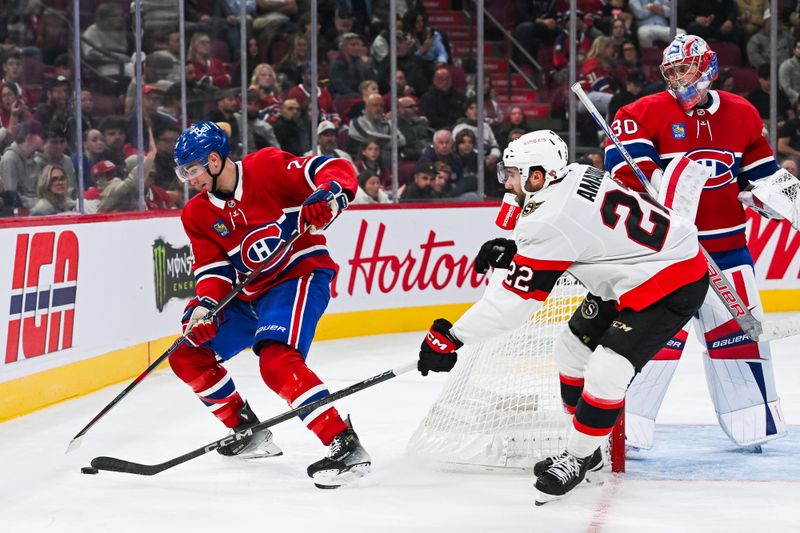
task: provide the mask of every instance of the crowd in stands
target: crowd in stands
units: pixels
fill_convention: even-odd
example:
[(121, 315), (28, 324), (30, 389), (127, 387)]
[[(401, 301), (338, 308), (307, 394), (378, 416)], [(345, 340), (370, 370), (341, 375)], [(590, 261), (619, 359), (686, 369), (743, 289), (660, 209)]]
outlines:
[[(542, 125), (525, 115), (525, 107), (499, 103), (491, 72), (484, 74), (484, 123), (479, 125), (474, 72), (464, 72), (469, 58), (455, 57), (447, 31), (431, 26), (423, 1), (397, 1), (396, 42), (389, 43), (389, 0), (359, 2), (319, 0), (318, 28), (312, 28), (307, 2), (300, 0), (184, 0), (186, 60), (182, 65), (177, 0), (142, 0), (142, 124), (138, 122), (131, 5), (123, 0), (82, 0), (81, 50), (83, 91), (76, 100), (71, 55), (71, 2), (64, 0), (20, 0), (0, 14), (0, 216), (75, 213), (79, 189), (84, 191), (84, 211), (105, 213), (138, 209), (141, 194), (148, 209), (178, 209), (185, 203), (184, 185), (175, 178), (172, 148), (181, 131), (181, 77), (185, 77), (188, 121), (214, 120), (229, 134), (235, 159), (270, 145), (298, 155), (325, 154), (351, 160), (361, 185), (356, 202), (474, 201), (503, 194), (495, 178), (503, 148), (512, 140)], [(612, 119), (616, 110), (641, 96), (665, 89), (658, 70), (661, 50), (669, 39), (670, 2), (666, 0), (582, 0), (578, 1), (577, 67), (583, 86), (596, 106)], [(721, 68), (717, 88), (745, 94), (758, 109), (769, 129), (769, 30), (773, 20), (766, 0), (697, 0), (681, 6), (678, 28), (703, 36), (720, 52)], [(555, 119), (564, 119), (567, 67), (569, 63), (568, 4), (563, 0), (516, 0), (506, 3), (507, 27), (544, 70), (540, 98), (549, 98)], [(795, 170), (800, 152), (800, 18), (792, 5), (778, 15), (779, 105), (779, 153)], [(602, 168), (601, 140), (591, 118), (580, 112), (577, 117), (584, 160)], [(310, 102), (316, 92), (319, 115), (316, 146), (312, 146)], [(318, 85), (312, 86), (311, 31), (317, 33)], [(245, 1), (247, 34), (245, 50), (240, 50), (239, 2)], [(76, 104), (82, 111), (82, 154), (76, 153)], [(391, 129), (391, 83), (397, 86), (397, 129)], [(398, 177), (391, 174), (391, 141), (398, 143)], [(240, 62), (247, 66), (246, 103), (241, 101)], [(138, 155), (144, 155), (144, 191), (139, 190)], [(393, 43), (397, 52), (397, 71), (391, 72), (389, 49)], [(739, 52), (738, 64), (728, 63), (729, 45)], [(742, 71), (753, 68), (747, 86), (741, 81)], [(529, 62), (525, 55), (513, 52), (522, 65)], [(484, 153), (477, 153), (478, 136), (483, 140)], [(486, 178), (479, 188), (480, 168)]]

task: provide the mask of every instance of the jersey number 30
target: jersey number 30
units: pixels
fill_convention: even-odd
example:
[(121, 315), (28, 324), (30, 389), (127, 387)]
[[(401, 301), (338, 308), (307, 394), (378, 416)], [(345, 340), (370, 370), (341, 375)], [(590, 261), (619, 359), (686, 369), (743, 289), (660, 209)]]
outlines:
[[(622, 219), (618, 211), (621, 206), (627, 207), (627, 215), (624, 220), (624, 225), (629, 239), (648, 248), (659, 251), (663, 248), (671, 220), (662, 212), (660, 207), (647, 197), (643, 195), (634, 196), (618, 190), (612, 190), (605, 195), (601, 209), (602, 218), (605, 225), (615, 229)], [(652, 230), (647, 230), (642, 227), (644, 211), (639, 201), (644, 201), (650, 204), (654, 209), (650, 211), (649, 221), (652, 225)]]

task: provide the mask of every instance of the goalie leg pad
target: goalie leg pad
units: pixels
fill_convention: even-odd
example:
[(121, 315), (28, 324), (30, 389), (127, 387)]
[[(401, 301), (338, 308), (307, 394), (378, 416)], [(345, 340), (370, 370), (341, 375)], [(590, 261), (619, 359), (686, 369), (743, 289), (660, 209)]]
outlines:
[(244, 403), (232, 379), (224, 368), (218, 363), (216, 354), (210, 349), (206, 347), (195, 347), (187, 343), (183, 343), (169, 356), (169, 363), (174, 373), (183, 381), (189, 385), (206, 407), (229, 428), (235, 427), (240, 423), (239, 412)]
[(563, 404), (567, 412), (574, 413), (577, 404), (583, 391), (584, 383), (584, 373), (588, 362), (593, 353), (591, 349), (579, 340), (570, 328), (565, 328), (561, 334), (555, 339), (553, 350), (556, 363), (559, 370), (560, 389)]
[[(284, 399), (294, 409), (331, 395), (319, 377), (306, 365), (304, 358), (296, 349), (282, 343), (270, 341), (257, 345), (254, 349), (260, 358), (259, 365), (261, 375), (266, 385)], [(315, 433), (324, 445), (329, 445), (335, 436), (348, 428), (332, 405), (328, 404), (299, 416), (311, 431)]]
[[(741, 446), (750, 446), (784, 436), (787, 430), (776, 389), (769, 342), (753, 342), (729, 315), (724, 305), (711, 295), (704, 304), (699, 313), (700, 329), (698, 333), (706, 347), (703, 357), (708, 387), (721, 427), (733, 442)], [(739, 265), (725, 270), (738, 292), (758, 320), (763, 318), (763, 311), (752, 268), (748, 265)]]
[(573, 426), (570, 431), (566, 450), (577, 457), (587, 457), (593, 453), (610, 433), (624, 404), (625, 391), (635, 371), (633, 364), (626, 358), (610, 349), (599, 345), (587, 365), (585, 376), (585, 386), (581, 398), (578, 402), (573, 420)]
[(673, 337), (661, 351), (636, 374), (626, 393), (625, 419), (626, 444), (643, 449), (652, 449), (656, 417), (661, 405), (676, 370), (688, 337), (688, 325)]

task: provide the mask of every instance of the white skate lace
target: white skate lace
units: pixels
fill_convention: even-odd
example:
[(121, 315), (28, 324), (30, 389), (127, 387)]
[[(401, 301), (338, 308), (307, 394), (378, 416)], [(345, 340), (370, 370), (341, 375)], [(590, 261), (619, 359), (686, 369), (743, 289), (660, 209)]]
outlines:
[(330, 450), (329, 457), (334, 459), (339, 454), (344, 444), (344, 439), (337, 436), (335, 437), (330, 446)]
[(552, 466), (548, 469), (548, 473), (557, 477), (562, 484), (567, 484), (571, 478), (578, 476), (580, 471), (580, 465), (578, 461), (573, 455), (565, 454), (555, 460)]

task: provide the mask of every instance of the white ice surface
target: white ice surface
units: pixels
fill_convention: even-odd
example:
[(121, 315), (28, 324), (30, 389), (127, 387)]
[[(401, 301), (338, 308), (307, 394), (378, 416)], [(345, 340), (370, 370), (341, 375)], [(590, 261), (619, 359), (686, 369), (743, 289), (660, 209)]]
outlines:
[[(94, 476), (79, 473), (97, 455), (108, 455), (144, 463), (158, 463), (207, 444), (226, 433), (187, 388), (167, 370), (149, 377), (87, 434), (80, 449), (66, 456), (63, 452), (72, 436), (126, 385), (120, 384), (0, 425), (0, 533), (45, 532), (107, 533), (302, 532), (573, 532), (767, 532), (800, 531), (800, 429), (792, 427), (789, 438), (764, 449), (765, 454), (745, 457), (761, 475), (752, 477), (740, 464), (745, 456), (734, 449), (716, 426), (696, 345), (691, 344), (663, 406), (656, 449), (630, 463), (630, 475), (610, 478), (602, 486), (583, 486), (567, 499), (536, 508), (530, 473), (483, 470), (466, 472), (425, 464), (406, 454), (405, 444), (436, 395), (445, 377), (407, 374), (340, 401), (339, 412), (352, 414), (354, 426), (373, 459), (374, 473), (355, 486), (332, 491), (317, 490), (304, 473), (307, 465), (323, 456), (327, 450), (295, 419), (273, 428), (284, 457), (249, 462), (208, 454), (150, 478), (104, 471)], [(422, 335), (417, 333), (315, 343), (309, 362), (333, 391), (413, 359)], [(789, 424), (800, 425), (800, 356), (797, 339), (774, 343), (778, 389)], [(262, 419), (287, 409), (262, 383), (254, 355), (244, 352), (227, 365), (237, 384)], [(693, 463), (709, 456), (713, 468), (693, 469)], [(697, 449), (691, 447), (693, 427), (704, 436)]]

